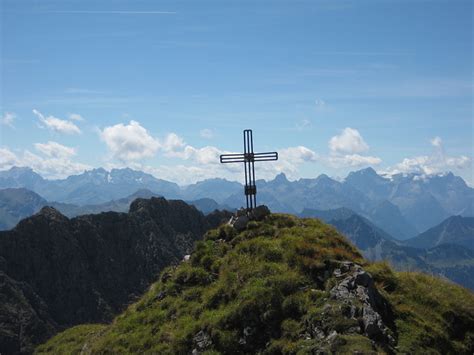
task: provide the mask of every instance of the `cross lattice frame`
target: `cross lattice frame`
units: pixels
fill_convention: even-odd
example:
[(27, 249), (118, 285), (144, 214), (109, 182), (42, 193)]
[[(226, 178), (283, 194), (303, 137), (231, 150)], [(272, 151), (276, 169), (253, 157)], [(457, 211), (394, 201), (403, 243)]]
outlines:
[(249, 129), (243, 130), (244, 146), (244, 153), (230, 154), (224, 154), (220, 155), (220, 163), (244, 163), (245, 177), (245, 186), (244, 190), (246, 198), (246, 203), (247, 211), (251, 210), (257, 206), (256, 197), (257, 191), (256, 184), (254, 163), (257, 161), (271, 161), (278, 160), (278, 153), (274, 152), (254, 153), (253, 142), (253, 132)]

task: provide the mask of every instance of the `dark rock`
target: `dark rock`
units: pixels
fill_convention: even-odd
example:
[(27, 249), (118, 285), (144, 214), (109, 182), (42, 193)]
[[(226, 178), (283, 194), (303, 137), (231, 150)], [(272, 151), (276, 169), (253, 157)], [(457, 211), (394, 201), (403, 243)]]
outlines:
[(355, 275), (354, 281), (355, 285), (359, 285), (365, 287), (369, 287), (369, 286), (373, 287), (373, 280), (370, 275), (366, 272), (362, 270), (360, 271), (358, 271)]
[(46, 207), (41, 208), (37, 215), (45, 218), (52, 222), (58, 222), (67, 221), (68, 219), (66, 216), (62, 215), (59, 211), (54, 208), (49, 206), (44, 206)]
[(234, 228), (238, 231), (242, 231), (242, 230), (246, 229), (248, 222), (250, 221), (248, 217), (244, 215), (245, 216), (240, 216), (235, 219), (232, 224)]
[(237, 210), (235, 214), (235, 216), (239, 217), (242, 216), (247, 216), (248, 213), (247, 210), (248, 209), (242, 208), (238, 210)]
[(155, 298), (158, 302), (159, 301), (163, 300), (166, 296), (167, 295), (165, 291), (162, 291), (158, 293)]
[[(218, 218), (207, 219), (201, 212), (181, 201), (168, 201), (162, 198), (139, 199), (132, 203), (129, 213), (108, 212), (95, 215), (87, 215), (69, 219), (51, 207), (44, 207), (35, 215), (21, 221), (13, 230), (0, 232), (0, 272), (4, 281), (0, 287), (0, 353), (12, 353), (10, 349), (20, 349), (19, 352), (31, 352), (34, 345), (42, 342), (59, 330), (80, 323), (96, 323), (109, 321), (148, 287), (157, 277), (163, 268), (173, 263), (177, 263), (192, 250), (194, 242), (201, 238), (206, 231), (220, 222)], [(9, 344), (7, 349), (3, 348), (4, 344)], [(20, 336), (19, 329), (23, 329)]]
[(235, 213), (229, 220), (228, 224), (234, 227), (239, 232), (244, 230), (247, 228), (247, 224), (251, 221), (261, 221), (267, 217), (271, 213), (267, 206), (261, 205), (250, 211), (246, 211), (248, 210), (242, 208)]
[(271, 213), (268, 207), (264, 205), (259, 205), (261, 206), (258, 206), (251, 211), (249, 218), (252, 220), (261, 221)]
[(47, 306), (43, 301), (32, 289), (29, 285), (23, 282), (19, 282), (12, 279), (4, 273), (0, 271), (0, 354), (14, 354), (31, 353), (34, 349), (34, 345), (46, 338), (52, 336), (57, 328), (55, 321), (50, 317)]

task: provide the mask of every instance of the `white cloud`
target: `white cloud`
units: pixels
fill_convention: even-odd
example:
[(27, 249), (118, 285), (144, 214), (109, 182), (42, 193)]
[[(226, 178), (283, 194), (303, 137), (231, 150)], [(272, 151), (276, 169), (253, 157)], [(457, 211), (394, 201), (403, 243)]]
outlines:
[(76, 151), (74, 148), (65, 146), (53, 141), (49, 141), (46, 143), (35, 143), (35, 148), (42, 153), (49, 157), (61, 159), (62, 158), (66, 159), (76, 155)]
[[(162, 145), (164, 148), (165, 156), (178, 158), (189, 161), (193, 163), (199, 163), (203, 168), (213, 170), (212, 166), (220, 166), (220, 170), (215, 171), (214, 177), (222, 175), (222, 169), (226, 169), (234, 174), (236, 170), (235, 165), (242, 167), (237, 164), (220, 164), (220, 155), (232, 152), (222, 150), (213, 146), (207, 146), (200, 148), (194, 147), (185, 143), (183, 139), (175, 134), (169, 134)], [(279, 151), (279, 158), (278, 162), (268, 163), (267, 167), (272, 171), (271, 175), (284, 171), (291, 173), (297, 172), (297, 167), (305, 162), (315, 162), (318, 158), (317, 154), (309, 148), (302, 146), (284, 148)]]
[(0, 148), (0, 169), (2, 170), (7, 169), (18, 164), (18, 159), (16, 155), (8, 149), (6, 148)]
[(169, 133), (161, 143), (161, 147), (166, 157), (173, 158), (178, 158), (195, 162), (202, 164), (219, 164), (219, 155), (225, 153), (214, 146), (207, 146), (200, 148), (194, 147), (185, 143), (184, 139), (175, 133)]
[[(173, 153), (175, 157), (180, 158), (191, 163), (191, 165), (180, 164), (174, 165), (163, 165), (156, 167), (144, 166), (140, 168), (157, 177), (176, 182), (183, 185), (210, 178), (220, 177), (231, 180), (242, 181), (243, 177), (243, 164), (220, 164), (219, 155), (223, 153), (229, 153), (212, 146), (208, 146), (201, 148), (197, 148), (187, 145), (182, 151)], [(258, 171), (258, 179), (272, 179), (277, 173), (284, 172), (289, 178), (294, 178), (298, 177), (298, 167), (305, 162), (313, 162), (318, 159), (318, 155), (308, 148), (301, 146), (296, 147), (291, 147), (279, 150), (279, 161), (259, 162), (255, 164)]]
[(165, 138), (161, 146), (165, 152), (176, 152), (180, 149), (184, 147), (186, 145), (183, 138), (174, 133), (169, 133)]
[(13, 124), (16, 117), (17, 116), (13, 113), (9, 112), (5, 112), (1, 118), (0, 119), (0, 124), (8, 126), (12, 128), (15, 126)]
[(184, 160), (188, 160), (202, 164), (220, 164), (219, 155), (225, 153), (214, 146), (207, 146), (200, 148), (196, 148), (190, 145), (186, 145), (180, 150), (169, 150), (165, 152), (165, 156), (179, 158)]
[(100, 137), (106, 144), (113, 157), (122, 161), (135, 161), (154, 156), (160, 147), (159, 141), (151, 136), (145, 128), (141, 126), (139, 122), (131, 120), (128, 125), (122, 124), (122, 123), (107, 127), (100, 131)]
[(73, 121), (84, 121), (84, 119), (80, 114), (72, 113), (70, 114), (69, 115), (69, 119)]
[(37, 172), (46, 178), (65, 178), (71, 175), (79, 174), (91, 168), (91, 166), (84, 164), (71, 161), (69, 158), (56, 158), (42, 157), (28, 151), (25, 151), (21, 160), (22, 164), (21, 165), (30, 167)]
[(315, 152), (308, 148), (303, 146), (298, 146), (296, 147), (291, 147), (280, 150), (279, 155), (279, 159), (291, 162), (295, 164), (300, 164), (304, 162), (313, 162), (318, 160), (318, 156)]
[(205, 128), (200, 131), (200, 134), (201, 138), (208, 139), (212, 139), (214, 137), (214, 133), (211, 129)]
[(382, 161), (380, 158), (372, 156), (364, 156), (357, 154), (352, 154), (350, 155), (331, 155), (327, 158), (330, 165), (336, 168), (345, 167), (357, 167), (373, 165), (379, 165)]
[(220, 154), (223, 154), (224, 152), (215, 147), (211, 146), (207, 146), (202, 148), (195, 148), (188, 145), (184, 151), (185, 155), (185, 159), (191, 159), (201, 164), (220, 164)]
[(442, 147), (443, 141), (442, 143), (442, 139), (438, 136), (435, 137), (430, 140), (431, 145), (433, 145), (435, 147)]
[(240, 180), (240, 174), (230, 174), (227, 170), (222, 167), (187, 166), (182, 164), (176, 165), (163, 165), (156, 167), (145, 166), (141, 169), (146, 172), (151, 174), (158, 178), (159, 178), (175, 182), (181, 185), (186, 185), (210, 178), (214, 178), (217, 176), (233, 180)]
[[(174, 133), (166, 136), (160, 145), (165, 156), (169, 158), (177, 158), (186, 162), (186, 164), (168, 165), (162, 165), (158, 167), (142, 166), (141, 168), (155, 176), (177, 182), (181, 184), (187, 184), (209, 178), (214, 178), (217, 176), (233, 180), (242, 180), (243, 164), (221, 164), (219, 157), (221, 154), (234, 152), (225, 151), (213, 146), (195, 147), (185, 143), (183, 139)], [(318, 160), (318, 155), (309, 148), (302, 146), (279, 149), (279, 160), (271, 162), (257, 163), (256, 166), (259, 171), (258, 177), (268, 179), (273, 178), (277, 173), (284, 172), (290, 177), (297, 177), (298, 167), (307, 162), (314, 162)]]
[(338, 135), (334, 136), (329, 140), (328, 145), (331, 153), (324, 160), (331, 166), (336, 168), (351, 167), (350, 168), (381, 164), (382, 160), (377, 157), (358, 154), (369, 151), (369, 147), (357, 129), (347, 127)]
[(453, 170), (456, 171), (463, 170), (470, 167), (472, 163), (472, 159), (464, 155), (456, 156), (448, 156), (445, 151), (441, 137), (435, 137), (430, 140), (430, 142), (433, 147), (432, 155), (425, 155), (408, 158), (404, 158), (401, 162), (390, 168), (385, 173), (392, 175), (399, 173), (417, 173), (429, 175)]
[(79, 134), (82, 132), (77, 125), (72, 122), (65, 120), (60, 119), (52, 116), (45, 117), (42, 113), (35, 109), (34, 108), (33, 112), (38, 118), (43, 125), (48, 129), (54, 131), (67, 134)]
[(333, 136), (330, 140), (328, 145), (332, 153), (346, 153), (350, 154), (359, 153), (367, 151), (369, 147), (360, 134), (358, 130), (348, 127), (346, 127), (341, 133), (340, 135)]
[[(25, 166), (31, 168), (46, 178), (64, 178), (71, 175), (81, 173), (90, 168), (92, 168), (88, 165), (72, 161), (71, 159), (72, 155), (71, 148), (59, 144), (54, 142), (49, 142), (45, 144), (35, 144), (35, 148), (45, 156), (41, 156), (33, 153), (27, 150), (18, 155), (12, 152), (7, 148), (0, 148), (0, 170), (8, 169), (14, 166)], [(57, 149), (56, 144), (62, 148)], [(52, 147), (56, 147), (56, 149), (52, 149)]]

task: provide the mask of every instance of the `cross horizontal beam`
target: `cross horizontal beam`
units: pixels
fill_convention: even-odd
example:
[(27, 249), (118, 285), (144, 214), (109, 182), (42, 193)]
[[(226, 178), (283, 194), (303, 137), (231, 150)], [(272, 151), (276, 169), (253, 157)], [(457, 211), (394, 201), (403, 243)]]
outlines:
[(252, 161), (269, 161), (278, 160), (278, 152), (265, 152), (263, 153), (257, 153), (235, 154), (224, 154), (220, 156), (220, 163), (240, 163)]

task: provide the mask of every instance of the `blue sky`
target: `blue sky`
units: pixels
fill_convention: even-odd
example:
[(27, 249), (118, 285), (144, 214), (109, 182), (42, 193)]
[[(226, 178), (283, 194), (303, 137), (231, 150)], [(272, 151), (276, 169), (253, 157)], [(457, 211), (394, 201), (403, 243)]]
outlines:
[(343, 177), (349, 172), (369, 165), (384, 173), (409, 172), (436, 173), (451, 170), (473, 184), (472, 33), (473, 1), (449, 0), (259, 1), (26, 1), (1, 0), (1, 81), (0, 170), (15, 165), (29, 165), (48, 178), (60, 177), (101, 166), (108, 168), (130, 166), (183, 184), (213, 176), (240, 179), (241, 167), (223, 167), (216, 162), (219, 153), (242, 150), (242, 128), (253, 128), (256, 150), (279, 150), (280, 162), (260, 164), (258, 172), (260, 177), (270, 178), (282, 170), (291, 178), (313, 177), (322, 173)]

